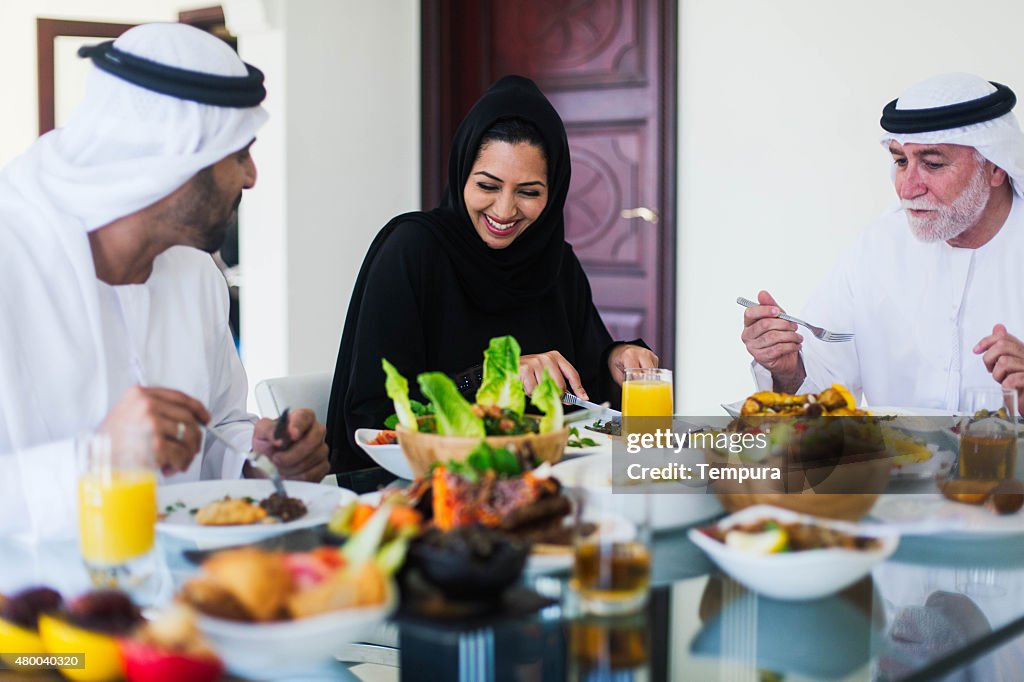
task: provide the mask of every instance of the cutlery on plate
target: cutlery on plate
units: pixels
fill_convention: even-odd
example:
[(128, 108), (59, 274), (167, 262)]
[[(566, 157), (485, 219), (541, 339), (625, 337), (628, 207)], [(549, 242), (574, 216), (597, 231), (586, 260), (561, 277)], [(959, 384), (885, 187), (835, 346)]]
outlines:
[[(854, 333), (838, 333), (827, 330), (781, 312), (778, 317), (784, 320), (803, 326), (811, 331), (814, 336), (820, 340), (826, 342), (845, 342), (852, 341), (854, 337)], [(736, 302), (742, 306), (747, 308), (760, 305), (760, 304), (742, 297), (737, 297)]]
[[(207, 434), (222, 444), (231, 452), (242, 455), (254, 466), (267, 474), (277, 493), (285, 498), (287, 494), (283, 482), (275, 464), (265, 454), (253, 452), (243, 453), (226, 437), (215, 428), (207, 424), (202, 426)], [(281, 416), (286, 416), (283, 412)]]

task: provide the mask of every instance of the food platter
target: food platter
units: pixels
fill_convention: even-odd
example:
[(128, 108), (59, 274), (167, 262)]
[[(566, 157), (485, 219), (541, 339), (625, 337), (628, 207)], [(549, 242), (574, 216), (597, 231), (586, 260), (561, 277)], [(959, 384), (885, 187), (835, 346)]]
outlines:
[(307, 508), (306, 516), (284, 523), (262, 523), (226, 526), (205, 526), (198, 524), (192, 511), (224, 497), (262, 499), (274, 492), (270, 480), (254, 479), (237, 480), (210, 480), (169, 485), (158, 488), (158, 510), (164, 514), (155, 526), (158, 532), (194, 542), (203, 547), (214, 547), (248, 543), (290, 531), (326, 523), (337, 506), (354, 500), (357, 496), (352, 491), (334, 486), (296, 481), (286, 481), (285, 486), (289, 496), (302, 500)]

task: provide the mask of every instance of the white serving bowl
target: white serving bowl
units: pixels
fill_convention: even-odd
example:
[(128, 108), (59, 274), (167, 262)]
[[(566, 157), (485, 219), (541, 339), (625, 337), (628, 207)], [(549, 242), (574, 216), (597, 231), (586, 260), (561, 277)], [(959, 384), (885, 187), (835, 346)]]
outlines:
[[(650, 484), (646, 501), (643, 494), (616, 494), (617, 511), (632, 522), (640, 522), (644, 513), (644, 505), (649, 503), (650, 525), (653, 530), (663, 530), (691, 525), (720, 514), (723, 508), (714, 494), (686, 491), (681, 483), (665, 483)], [(611, 490), (613, 482), (613, 454), (601, 453), (561, 461), (552, 467), (552, 475), (568, 488), (574, 488), (581, 480), (585, 488), (600, 486), (600, 491)]]
[(408, 461), (401, 448), (397, 443), (390, 445), (372, 445), (368, 444), (382, 431), (379, 429), (361, 428), (356, 430), (355, 435), (356, 443), (381, 467), (400, 478), (410, 480), (415, 478)]
[(835, 593), (854, 583), (869, 573), (873, 567), (893, 554), (897, 548), (899, 536), (897, 532), (888, 528), (823, 519), (767, 505), (758, 505), (746, 508), (719, 521), (717, 525), (722, 529), (766, 519), (772, 519), (784, 523), (796, 522), (827, 527), (853, 535), (880, 539), (881, 547), (872, 550), (824, 549), (768, 554), (759, 554), (732, 548), (695, 528), (689, 531), (689, 538), (704, 551), (728, 575), (751, 590), (768, 597), (783, 600), (811, 600)]
[(365, 639), (391, 614), (397, 602), (395, 585), (389, 585), (387, 601), (380, 605), (347, 609), (295, 620), (267, 623), (252, 623), (232, 621), (201, 615), (198, 620), (199, 627), (232, 672), (257, 679), (271, 679), (322, 665), (341, 653), (347, 644)]

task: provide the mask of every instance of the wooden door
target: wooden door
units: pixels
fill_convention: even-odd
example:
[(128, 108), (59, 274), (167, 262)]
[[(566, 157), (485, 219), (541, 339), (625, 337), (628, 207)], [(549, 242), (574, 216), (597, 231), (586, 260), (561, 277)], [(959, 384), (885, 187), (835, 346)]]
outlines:
[(424, 103), (423, 194), (425, 207), (435, 206), (446, 176), (447, 151), (459, 120), (493, 80), (513, 72), (535, 79), (566, 123), (572, 156), (572, 178), (566, 210), (566, 234), (589, 277), (598, 309), (615, 339), (644, 338), (662, 358), (662, 365), (672, 367), (675, 338), (675, 193), (676, 1), (664, 0), (423, 0), (423, 83)]

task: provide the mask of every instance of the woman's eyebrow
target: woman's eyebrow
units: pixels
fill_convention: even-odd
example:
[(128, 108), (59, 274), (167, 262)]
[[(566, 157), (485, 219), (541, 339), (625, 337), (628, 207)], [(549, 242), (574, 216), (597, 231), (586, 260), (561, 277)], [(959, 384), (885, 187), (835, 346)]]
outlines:
[(543, 187), (545, 184), (544, 182), (538, 180), (532, 181), (517, 184), (518, 187), (522, 187), (535, 185)]
[(485, 171), (478, 171), (473, 175), (483, 175), (498, 182), (503, 182), (502, 179), (492, 174)]

